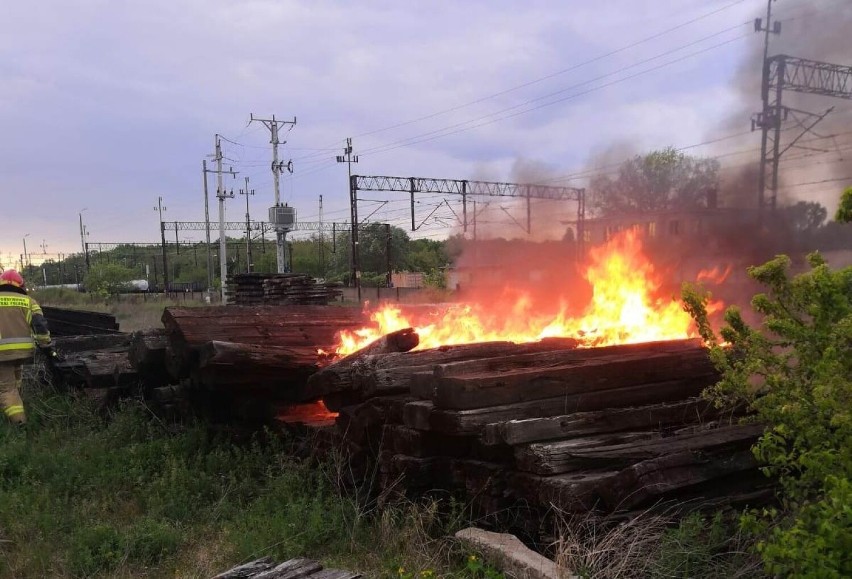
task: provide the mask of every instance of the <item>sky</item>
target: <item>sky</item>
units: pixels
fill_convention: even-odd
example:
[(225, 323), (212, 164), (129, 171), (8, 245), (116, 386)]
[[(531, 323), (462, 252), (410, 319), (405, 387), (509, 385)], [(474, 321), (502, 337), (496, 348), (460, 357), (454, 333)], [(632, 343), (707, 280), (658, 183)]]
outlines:
[[(0, 174), (3, 178), (0, 262), (17, 261), (25, 238), (30, 253), (50, 255), (80, 251), (80, 215), (92, 242), (155, 242), (159, 236), (158, 198), (162, 197), (166, 222), (204, 220), (203, 159), (211, 166), (215, 134), (221, 134), (225, 165), (239, 174), (225, 177), (226, 188), (239, 192), (249, 177), (251, 219), (263, 219), (273, 202), (270, 135), (262, 124), (249, 122), (250, 115), (296, 120), (279, 152), (282, 159), (293, 160), (294, 173), (282, 178), (282, 200), (295, 207), (300, 221), (317, 221), (319, 195), (323, 196), (325, 221), (347, 221), (349, 209), (346, 167), (334, 162), (349, 136), (360, 159), (353, 173), (491, 180), (542, 180), (555, 185), (584, 186), (575, 174), (631, 154), (666, 146), (689, 147), (690, 154), (724, 154), (733, 146), (726, 138), (749, 130), (749, 111), (759, 108), (759, 95), (739, 90), (735, 81), (763, 39), (753, 31), (752, 18), (766, 8), (764, 0), (527, 0), (411, 1), (181, 0), (42, 0), (35, 2), (0, 1)], [(439, 239), (453, 232), (457, 198), (422, 196), (417, 205), (419, 228), (412, 236)], [(410, 227), (407, 195), (361, 193), (360, 216)], [(775, 5), (777, 17), (802, 16), (801, 2), (779, 0)], [(227, 220), (245, 219), (245, 197), (226, 200)], [(210, 175), (211, 217), (216, 219), (215, 176)], [(811, 10), (836, 5), (837, 0), (813, 0)], [(508, 218), (495, 225), (512, 231), (520, 226)], [(756, 134), (742, 137), (751, 147), (758, 142)], [(182, 239), (201, 239), (198, 233), (181, 232)]]

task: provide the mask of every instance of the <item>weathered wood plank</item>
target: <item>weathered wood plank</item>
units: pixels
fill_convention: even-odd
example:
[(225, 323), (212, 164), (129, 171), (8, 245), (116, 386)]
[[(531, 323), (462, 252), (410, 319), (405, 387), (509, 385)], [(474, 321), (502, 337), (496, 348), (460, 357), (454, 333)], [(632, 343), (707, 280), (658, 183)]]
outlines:
[(88, 335), (99, 334), (110, 334), (119, 332), (119, 326), (114, 315), (108, 313), (43, 306), (42, 310), (52, 334), (56, 336)]
[(456, 362), (444, 363), (435, 366), (434, 375), (439, 378), (453, 376), (499, 372), (508, 370), (539, 369), (560, 366), (571, 361), (590, 360), (603, 357), (658, 354), (672, 354), (702, 349), (701, 341), (697, 339), (674, 340), (605, 346), (590, 348), (578, 348), (576, 340), (560, 338), (548, 338), (531, 345), (541, 345), (544, 349), (527, 352), (519, 351), (515, 355), (487, 358), (473, 358)]
[(382, 436), (384, 447), (395, 453), (420, 458), (435, 456), (472, 459), (499, 463), (511, 466), (514, 461), (510, 447), (485, 446), (477, 437), (452, 436), (440, 433), (418, 430), (397, 424), (385, 424)]
[(252, 577), (252, 579), (300, 579), (306, 577), (322, 569), (322, 565), (317, 562), (312, 560), (299, 558), (290, 560), (262, 572)]
[(363, 356), (350, 366), (350, 372), (340, 372), (333, 376), (318, 375), (310, 380), (309, 387), (318, 398), (334, 392), (352, 390), (363, 392), (363, 397), (388, 393), (410, 391), (412, 378), (415, 372), (430, 371), (437, 364), (481, 357), (497, 357), (526, 352), (537, 352), (563, 349), (576, 342), (570, 340), (554, 339), (526, 344), (516, 344), (509, 342), (491, 342), (450, 346), (416, 351)]
[(271, 568), (275, 565), (270, 557), (264, 557), (238, 566), (217, 575), (212, 579), (248, 579), (261, 572)]
[[(565, 440), (556, 441), (551, 444), (529, 444), (514, 448), (515, 460), (518, 470), (546, 475), (575, 471), (578, 460), (572, 452), (588, 448), (605, 448), (627, 444), (662, 439), (662, 434), (657, 431), (645, 431), (633, 432), (623, 432), (602, 434)], [(614, 465), (600, 463), (599, 467), (609, 467)]]
[(591, 391), (596, 392), (630, 386), (712, 374), (716, 371), (705, 349), (688, 352), (607, 356), (590, 359), (576, 359), (558, 367), (455, 376), (435, 378), (433, 401), (438, 408), (463, 410), (523, 402)]
[(164, 329), (160, 328), (133, 332), (130, 338), (128, 357), (132, 366), (138, 370), (142, 370), (147, 372), (165, 368), (165, 353), (168, 346), (168, 338)]
[(645, 460), (687, 451), (710, 450), (723, 450), (736, 451), (749, 448), (763, 431), (763, 425), (751, 425), (723, 426), (675, 436), (663, 437), (657, 432), (631, 433), (619, 433), (541, 443), (522, 445), (515, 449), (516, 464), (520, 470), (542, 474), (559, 474), (585, 468), (607, 468), (624, 467)]
[(541, 418), (515, 420), (485, 425), (483, 439), (486, 444), (501, 444), (516, 445), (525, 443), (584, 436), (629, 430), (634, 430), (695, 422), (704, 422), (717, 417), (721, 414), (710, 401), (697, 397), (677, 402), (657, 404), (619, 409), (611, 409)]
[(360, 579), (364, 576), (360, 574), (336, 569), (324, 569), (309, 576), (309, 579)]
[(365, 347), (324, 367), (309, 380), (309, 389), (316, 398), (347, 389), (344, 385), (352, 383), (353, 374), (358, 373), (367, 360), (378, 355), (403, 352), (407, 352), (418, 345), (419, 337), (413, 328), (406, 328), (388, 334), (376, 340)]
[(687, 450), (643, 461), (627, 467), (608, 480), (608, 484), (600, 485), (597, 490), (603, 506), (610, 510), (627, 510), (647, 504), (663, 496), (727, 476), (757, 470), (757, 463), (750, 449), (746, 448), (731, 452), (707, 453)]
[(130, 347), (131, 335), (123, 333), (112, 333), (108, 334), (61, 336), (55, 337), (53, 341), (56, 349), (64, 354), (71, 354), (94, 350), (125, 350)]
[(588, 392), (526, 402), (468, 410), (450, 410), (437, 408), (430, 401), (418, 401), (406, 404), (403, 423), (413, 428), (459, 435), (481, 435), (487, 424), (523, 419), (556, 416), (572, 413), (676, 401), (696, 396), (705, 388), (716, 381), (716, 374), (633, 386), (622, 388)]
[(176, 379), (186, 378), (198, 363), (198, 350), (208, 342), (215, 341), (294, 348), (315, 348), (330, 349), (336, 344), (336, 334), (343, 329), (361, 327), (366, 321), (360, 309), (325, 306), (220, 306), (204, 308), (166, 308), (162, 318), (169, 340), (169, 349), (166, 362), (171, 376)]

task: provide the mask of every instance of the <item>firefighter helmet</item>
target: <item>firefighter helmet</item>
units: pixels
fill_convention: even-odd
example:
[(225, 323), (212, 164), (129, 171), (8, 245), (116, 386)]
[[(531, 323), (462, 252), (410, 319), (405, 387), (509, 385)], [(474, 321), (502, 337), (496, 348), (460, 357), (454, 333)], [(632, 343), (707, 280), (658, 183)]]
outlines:
[(11, 285), (20, 288), (24, 287), (24, 281), (21, 275), (16, 270), (12, 269), (8, 269), (0, 273), (0, 285)]

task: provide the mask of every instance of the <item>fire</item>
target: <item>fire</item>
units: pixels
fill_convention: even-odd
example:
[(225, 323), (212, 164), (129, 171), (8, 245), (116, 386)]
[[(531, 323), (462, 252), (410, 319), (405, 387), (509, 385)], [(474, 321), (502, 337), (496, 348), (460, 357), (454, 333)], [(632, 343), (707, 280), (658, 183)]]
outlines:
[(591, 249), (589, 264), (582, 274), (592, 287), (591, 301), (579, 315), (570, 315), (568, 303), (552, 304), (538, 304), (527, 294), (507, 289), (505, 294), (510, 300), (491, 300), (447, 306), (426, 314), (394, 304), (384, 304), (370, 314), (373, 325), (352, 332), (342, 331), (336, 353), (344, 356), (360, 349), (389, 332), (414, 326), (420, 337), (419, 349), (487, 341), (531, 342), (550, 337), (569, 337), (579, 339), (587, 347), (696, 337), (691, 317), (683, 310), (680, 301), (659, 295), (661, 284), (652, 264), (643, 252), (639, 232), (632, 230), (620, 234), (604, 245)]
[(320, 424), (332, 421), (338, 416), (338, 413), (329, 411), (322, 400), (314, 402), (290, 405), (279, 409), (276, 418), (278, 421), (290, 424)]
[(700, 282), (705, 281), (709, 281), (715, 285), (719, 285), (725, 282), (732, 272), (732, 265), (727, 265), (724, 271), (720, 266), (715, 266), (711, 269), (701, 269), (697, 275), (696, 281)]

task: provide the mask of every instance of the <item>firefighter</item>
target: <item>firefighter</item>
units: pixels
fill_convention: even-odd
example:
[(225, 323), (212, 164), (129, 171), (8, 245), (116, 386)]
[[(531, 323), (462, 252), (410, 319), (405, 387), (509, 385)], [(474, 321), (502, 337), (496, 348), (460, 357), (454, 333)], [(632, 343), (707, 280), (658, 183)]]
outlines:
[(0, 273), (0, 409), (12, 423), (23, 425), (27, 421), (20, 393), (22, 367), (25, 361), (32, 358), (36, 343), (48, 357), (55, 358), (56, 354), (53, 350), (47, 323), (37, 302), (27, 294), (22, 277), (16, 270), (10, 269)]

